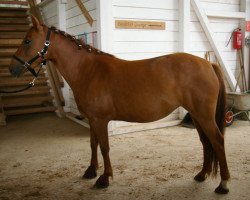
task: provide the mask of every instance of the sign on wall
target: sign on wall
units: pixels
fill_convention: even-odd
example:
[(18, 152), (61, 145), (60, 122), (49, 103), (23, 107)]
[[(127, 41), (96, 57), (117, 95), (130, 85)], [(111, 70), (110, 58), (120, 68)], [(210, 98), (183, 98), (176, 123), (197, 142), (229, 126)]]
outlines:
[(115, 20), (115, 28), (120, 29), (141, 29), (158, 30), (165, 30), (166, 27), (165, 22), (146, 21), (141, 21), (127, 20)]

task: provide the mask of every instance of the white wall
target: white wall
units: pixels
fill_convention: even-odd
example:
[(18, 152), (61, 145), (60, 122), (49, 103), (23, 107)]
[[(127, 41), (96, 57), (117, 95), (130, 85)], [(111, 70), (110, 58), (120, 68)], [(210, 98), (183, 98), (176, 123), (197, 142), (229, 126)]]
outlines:
[[(210, 31), (214, 32), (215, 40), (218, 45), (221, 52), (222, 52), (222, 56), (226, 63), (231, 69), (236, 77), (239, 72), (239, 59), (237, 53), (237, 51), (232, 48), (232, 40), (226, 48), (226, 45), (230, 38), (233, 30), (240, 27), (240, 19), (232, 19), (209, 17), (209, 21), (211, 25), (212, 30)], [(192, 7), (191, 6), (190, 39), (191, 43), (190, 44), (190, 53), (204, 58), (204, 53), (207, 51), (211, 51), (212, 61), (216, 61), (214, 54), (212, 49), (197, 17)], [(201, 3), (204, 10), (212, 10), (223, 11), (240, 12), (240, 0), (201, 0)], [(226, 88), (229, 90), (229, 87)]]
[(169, 53), (178, 52), (178, 1), (174, 0), (156, 0), (152, 3), (151, 1), (139, 0), (135, 1), (131, 0), (112, 0), (113, 12), (113, 20), (119, 19), (126, 20), (134, 20), (157, 21), (166, 22), (166, 30), (155, 30), (117, 29), (113, 29), (114, 42), (113, 47), (113, 53), (118, 57), (131, 60), (140, 59), (159, 56)]
[(84, 33), (89, 33), (97, 30), (96, 25), (96, 0), (83, 0), (81, 1), (85, 4), (84, 5), (94, 20), (92, 27), (89, 25), (87, 21), (83, 15), (81, 11), (74, 0), (68, 1), (70, 0), (68, 0), (66, 6), (66, 24), (67, 32), (73, 35), (78, 35)]
[(57, 1), (53, 0), (55, 1), (46, 1), (42, 3), (40, 3), (40, 8), (44, 22), (47, 26), (53, 26), (58, 27), (58, 18), (57, 5)]

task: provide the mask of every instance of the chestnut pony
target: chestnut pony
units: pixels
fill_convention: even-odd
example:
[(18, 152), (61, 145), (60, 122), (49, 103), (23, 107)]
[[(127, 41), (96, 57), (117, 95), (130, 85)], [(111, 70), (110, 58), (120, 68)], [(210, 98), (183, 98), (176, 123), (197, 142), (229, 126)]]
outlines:
[(215, 192), (224, 194), (228, 192), (227, 182), (230, 177), (225, 154), (224, 139), (225, 88), (221, 71), (217, 65), (212, 64), (201, 58), (185, 53), (178, 53), (145, 60), (131, 61), (122, 60), (103, 52), (83, 43), (78, 43), (74, 37), (54, 28), (49, 28), (39, 22), (36, 18), (32, 16), (33, 27), (28, 31), (23, 43), (16, 52), (9, 71), (15, 76), (19, 76), (27, 70), (32, 70), (44, 60), (50, 60), (58, 69), (72, 89), (78, 108), (82, 115), (89, 119), (91, 136), (90, 140), (92, 153), (90, 165), (86, 170), (83, 177), (88, 179), (96, 177), (98, 165), (97, 154), (97, 148), (100, 144), (100, 147), (104, 162), (104, 172), (97, 180), (94, 186), (103, 188), (109, 186), (109, 177), (113, 175), (109, 154), (109, 145), (107, 125), (110, 120), (119, 120), (143, 123), (158, 120), (168, 115), (180, 106), (184, 107), (190, 114), (198, 131), (203, 146), (204, 158), (202, 170), (195, 176), (195, 180), (200, 182), (205, 180), (210, 173), (216, 174), (218, 162), (220, 167), (221, 181)]

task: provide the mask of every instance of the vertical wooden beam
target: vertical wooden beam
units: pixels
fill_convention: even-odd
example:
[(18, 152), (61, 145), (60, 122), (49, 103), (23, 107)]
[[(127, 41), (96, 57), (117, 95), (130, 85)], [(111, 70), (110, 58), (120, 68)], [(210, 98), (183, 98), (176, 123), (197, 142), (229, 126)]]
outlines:
[(57, 22), (58, 26), (57, 28), (61, 30), (66, 31), (66, 8), (67, 0), (57, 0)]
[[(63, 31), (66, 31), (66, 8), (67, 0), (57, 0), (57, 23), (58, 27), (57, 28)], [(65, 100), (64, 103), (64, 108), (65, 112), (70, 112), (70, 94), (69, 95), (70, 88), (67, 82), (63, 79), (61, 75), (60, 74), (59, 80), (60, 78), (62, 79), (64, 83), (64, 87), (62, 89), (62, 93)], [(61, 73), (57, 71), (57, 74), (59, 74)], [(52, 69), (53, 71), (57, 69)], [(59, 81), (60, 83), (60, 80)]]
[[(250, 0), (240, 0), (240, 11), (244, 12), (246, 13), (245, 18), (241, 20), (241, 29), (243, 34), (243, 38), (250, 37), (250, 32), (246, 32), (246, 21), (250, 21)], [(245, 70), (245, 74), (247, 83), (248, 87), (247, 85), (248, 90), (250, 90), (250, 46), (245, 46), (243, 41), (243, 47), (242, 51), (243, 51), (244, 58), (243, 62)]]
[(98, 48), (102, 50), (103, 51), (110, 53), (113, 53), (113, 31), (114, 27), (112, 11), (112, 0), (96, 0), (97, 6), (97, 31), (98, 39), (97, 37), (98, 44)]
[[(190, 0), (179, 0), (179, 51), (189, 53), (190, 49), (189, 50), (190, 44)], [(179, 110), (179, 118), (182, 119), (183, 119), (187, 112), (184, 108), (180, 107)]]
[[(63, 97), (61, 91), (60, 83), (56, 81), (58, 81), (59, 80), (58, 75), (54, 70), (51, 70), (51, 66), (49, 62), (48, 62), (46, 66), (46, 71), (48, 76), (49, 82), (51, 86), (54, 96), (55, 100), (55, 104), (57, 108), (57, 115), (60, 117), (64, 117), (65, 115), (64, 109), (63, 108), (64, 102)], [(39, 8), (36, 4), (35, 0), (28, 0), (28, 2), (30, 6), (30, 12), (35, 16), (36, 16), (41, 23), (43, 22), (43, 19), (40, 12)]]
[(51, 86), (55, 99), (53, 100), (55, 100), (55, 104), (57, 108), (57, 112), (56, 112), (59, 117), (65, 117), (65, 113), (63, 107), (60, 97), (59, 93), (57, 91), (58, 89), (52, 74), (51, 67), (51, 66), (47, 64), (46, 67), (46, 71), (49, 78), (49, 82)]
[(34, 15), (35, 17), (36, 15), (36, 17), (39, 21), (40, 22), (42, 23), (43, 21), (39, 8), (36, 6), (36, 4), (35, 0), (28, 0), (28, 2), (30, 6), (30, 13)]
[(1, 94), (0, 97), (0, 126), (2, 126), (6, 125), (6, 119), (5, 121), (6, 117), (4, 113), (2, 99)]
[(232, 91), (234, 91), (235, 90), (236, 80), (230, 68), (226, 64), (226, 63), (223, 58), (220, 50), (217, 45), (215, 41), (214, 35), (207, 16), (202, 8), (201, 4), (199, 0), (191, 0), (191, 5), (192, 5), (195, 12), (206, 35), (214, 52), (218, 60), (218, 61), (223, 69), (225, 75), (229, 85)]
[(190, 48), (190, 0), (179, 0), (179, 51), (188, 53), (190, 51), (189, 46)]

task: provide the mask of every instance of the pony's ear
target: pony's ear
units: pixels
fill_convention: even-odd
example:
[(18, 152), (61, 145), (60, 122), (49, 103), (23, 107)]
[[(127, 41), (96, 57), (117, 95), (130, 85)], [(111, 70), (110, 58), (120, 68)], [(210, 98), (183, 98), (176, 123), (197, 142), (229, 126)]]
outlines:
[(42, 28), (42, 27), (38, 19), (33, 15), (31, 15), (31, 19), (32, 21), (33, 27), (37, 29), (37, 30), (41, 30)]

